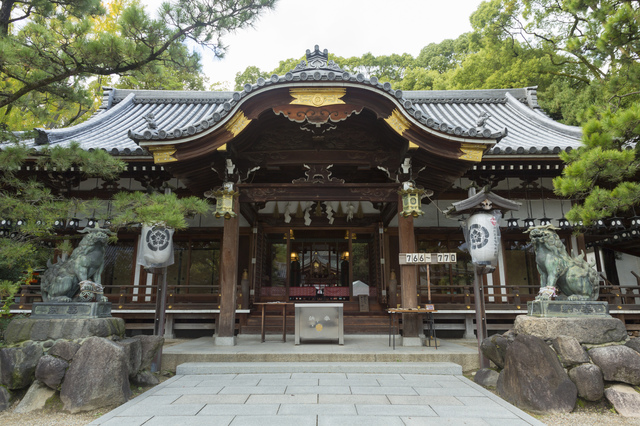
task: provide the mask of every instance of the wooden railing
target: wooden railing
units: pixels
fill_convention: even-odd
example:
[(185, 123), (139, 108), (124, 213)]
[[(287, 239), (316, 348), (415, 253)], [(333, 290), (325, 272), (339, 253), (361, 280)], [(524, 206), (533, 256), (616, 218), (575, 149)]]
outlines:
[[(167, 304), (172, 309), (218, 309), (220, 302), (220, 295), (217, 288), (204, 285), (173, 285), (168, 287)], [(533, 300), (538, 291), (538, 286), (484, 286), (485, 308), (489, 310), (526, 310), (527, 301)], [(112, 304), (114, 311), (120, 309), (155, 309), (156, 297), (156, 285), (141, 286), (128, 285), (124, 286), (106, 286), (105, 295)], [(432, 286), (431, 301), (439, 310), (465, 310), (474, 309), (475, 300), (472, 286)], [(626, 286), (615, 286), (605, 281), (600, 287), (600, 300), (609, 302), (611, 314), (619, 311), (640, 310), (640, 285)], [(16, 294), (16, 301), (12, 308), (30, 310), (32, 303), (42, 301), (39, 285), (32, 284), (21, 286), (20, 292)], [(428, 303), (427, 287), (418, 287), (419, 296), (418, 300), (421, 305)]]

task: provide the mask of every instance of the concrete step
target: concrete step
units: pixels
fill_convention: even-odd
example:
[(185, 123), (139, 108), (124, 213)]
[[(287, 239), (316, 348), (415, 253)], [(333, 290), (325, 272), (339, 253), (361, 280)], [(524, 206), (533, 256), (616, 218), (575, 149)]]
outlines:
[(343, 373), (392, 374), (419, 374), (442, 375), (462, 375), (462, 366), (449, 362), (351, 362), (341, 363), (319, 362), (225, 362), (221, 363), (211, 362), (187, 362), (177, 366), (176, 374), (183, 375), (230, 374), (256, 374), (279, 373)]

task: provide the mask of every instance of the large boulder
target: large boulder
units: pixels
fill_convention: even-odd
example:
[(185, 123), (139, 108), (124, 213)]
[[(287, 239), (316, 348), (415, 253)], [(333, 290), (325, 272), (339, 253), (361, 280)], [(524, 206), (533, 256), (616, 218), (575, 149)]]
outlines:
[(72, 413), (119, 405), (127, 401), (131, 395), (128, 378), (128, 361), (124, 348), (107, 339), (96, 337), (91, 337), (86, 340), (75, 355), (70, 367), (67, 372), (60, 391), (60, 397), (64, 405), (64, 409)]
[(55, 391), (46, 385), (37, 380), (32, 383), (32, 384), (14, 411), (16, 413), (24, 413), (44, 409), (48, 399), (55, 395)]
[(532, 335), (550, 341), (558, 336), (571, 336), (577, 339), (579, 343), (597, 345), (616, 342), (624, 342), (627, 337), (627, 333), (624, 323), (618, 319), (611, 317), (571, 317), (567, 318), (543, 317), (535, 317), (527, 315), (521, 315), (516, 317), (514, 328), (517, 334), (523, 334)]
[(603, 372), (604, 380), (609, 381), (615, 381), (627, 383), (633, 385), (640, 385), (640, 354), (634, 350), (624, 345), (617, 345), (604, 347), (594, 348), (588, 352), (594, 364), (598, 365)]
[(567, 413), (573, 411), (577, 398), (577, 389), (575, 385), (570, 379), (560, 363), (554, 351), (540, 338), (528, 335), (518, 335), (508, 348), (505, 359), (505, 366), (500, 375), (497, 382), (497, 390), (502, 398), (519, 407), (539, 414), (556, 413)]
[(573, 365), (586, 363), (590, 362), (589, 356), (575, 337), (569, 336), (559, 336), (551, 341), (554, 349), (558, 355), (563, 366), (567, 367)]
[(605, 395), (619, 414), (625, 417), (640, 417), (640, 394), (630, 386), (621, 384), (615, 384), (605, 390)]
[(57, 390), (61, 383), (69, 366), (69, 363), (63, 359), (48, 355), (44, 355), (38, 362), (35, 372), (35, 378), (47, 386), (52, 389)]
[(60, 340), (55, 343), (48, 352), (48, 354), (61, 358), (68, 362), (72, 360), (75, 354), (79, 349), (80, 345), (76, 343), (64, 340)]
[(481, 352), (496, 365), (500, 369), (504, 368), (504, 359), (508, 346), (513, 340), (498, 334), (485, 338), (481, 343)]
[(119, 341), (115, 343), (122, 346), (125, 351), (126, 356), (128, 360), (128, 365), (129, 377), (131, 378), (136, 376), (140, 369), (142, 357), (142, 345), (140, 339), (129, 338)]
[(140, 370), (151, 370), (151, 365), (154, 359), (158, 352), (162, 347), (164, 343), (164, 338), (159, 336), (143, 335), (138, 335), (133, 337), (133, 339), (137, 339), (141, 342), (142, 350)]
[(577, 388), (579, 397), (589, 401), (598, 401), (604, 396), (604, 384), (602, 370), (595, 364), (586, 363), (572, 368), (568, 373), (570, 378), (575, 384)]
[(484, 387), (496, 387), (498, 378), (499, 377), (499, 373), (492, 369), (488, 368), (485, 368), (478, 370), (474, 376), (474, 381), (478, 384)]
[(43, 355), (43, 350), (41, 346), (37, 345), (29, 345), (24, 347), (8, 348), (4, 348), (0, 350), (0, 382), (10, 390), (25, 388), (31, 385), (34, 379), (35, 370), (39, 360)]

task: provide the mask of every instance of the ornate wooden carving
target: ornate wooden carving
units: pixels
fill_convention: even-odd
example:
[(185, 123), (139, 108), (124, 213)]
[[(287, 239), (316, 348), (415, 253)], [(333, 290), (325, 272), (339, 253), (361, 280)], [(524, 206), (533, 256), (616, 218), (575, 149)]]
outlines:
[(307, 122), (317, 124), (327, 123), (330, 120), (335, 123), (346, 119), (353, 114), (358, 114), (363, 110), (363, 105), (342, 104), (344, 105), (329, 105), (321, 107), (313, 107), (305, 105), (292, 105), (282, 105), (271, 108), (275, 114), (283, 115), (292, 121), (300, 123)]
[(304, 163), (304, 167), (308, 170), (305, 172), (306, 178), (301, 178), (293, 180), (292, 183), (296, 184), (299, 183), (305, 183), (322, 184), (331, 182), (332, 183), (339, 183), (343, 184), (345, 182), (344, 179), (340, 179), (332, 177), (331, 178), (332, 172), (328, 171), (334, 164), (328, 165), (313, 164), (310, 166)]

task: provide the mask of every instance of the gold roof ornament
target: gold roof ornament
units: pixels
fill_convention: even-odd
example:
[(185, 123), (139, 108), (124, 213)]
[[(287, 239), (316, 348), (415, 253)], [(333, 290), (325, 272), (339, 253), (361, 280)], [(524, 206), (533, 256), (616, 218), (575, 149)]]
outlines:
[(346, 104), (341, 98), (346, 94), (346, 88), (302, 88), (300, 89), (290, 89), (290, 94), (294, 99), (289, 103), (293, 105), (302, 105), (316, 107), (320, 107), (330, 105)]

